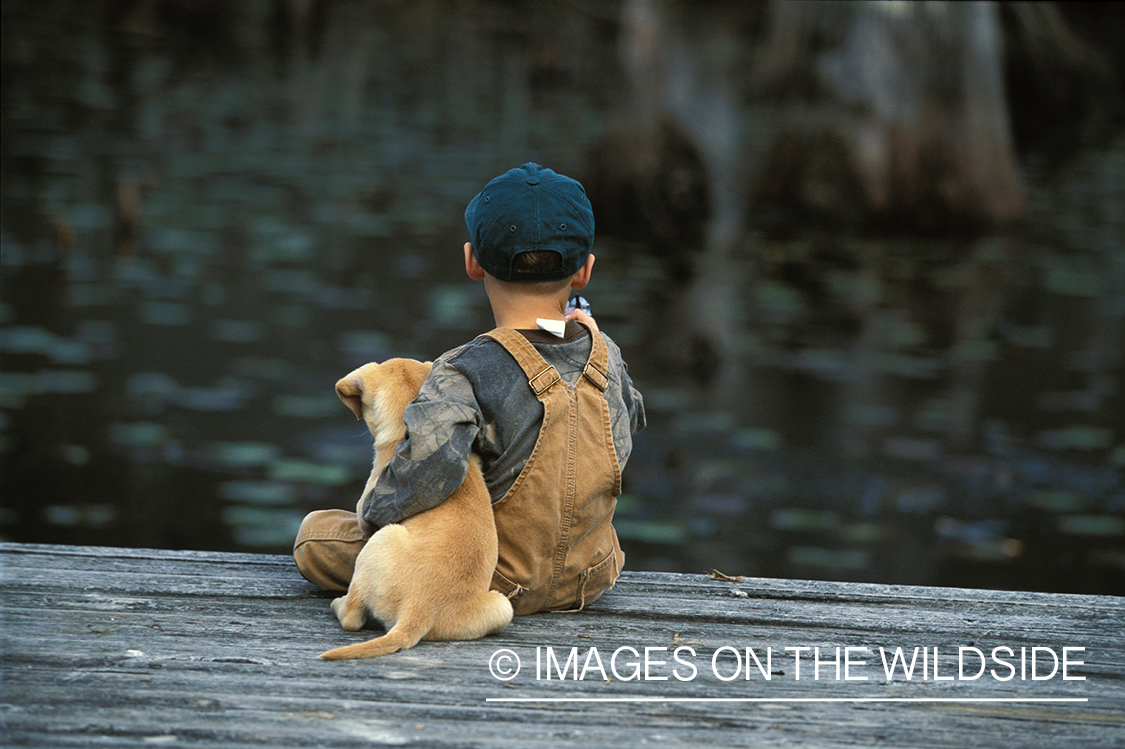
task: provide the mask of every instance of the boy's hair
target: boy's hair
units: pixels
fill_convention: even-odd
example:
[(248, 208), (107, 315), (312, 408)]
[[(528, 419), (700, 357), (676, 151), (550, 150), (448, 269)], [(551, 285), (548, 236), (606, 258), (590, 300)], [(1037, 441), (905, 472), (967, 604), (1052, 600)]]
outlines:
[[(587, 262), (594, 238), (594, 217), (583, 187), (578, 181), (530, 162), (493, 179), (471, 201), (465, 211), (465, 218), (477, 263), (491, 276), (504, 282), (533, 282), (562, 280), (572, 276)], [(536, 254), (534, 259), (517, 260), (531, 253)]]
[(562, 263), (561, 256), (558, 252), (547, 250), (533, 250), (517, 254), (512, 260), (512, 268), (513, 274), (526, 275), (552, 271), (560, 267)]
[[(513, 276), (517, 277), (545, 273), (552, 273), (561, 266), (561, 259), (559, 253), (547, 250), (523, 252), (515, 256), (512, 261)], [(553, 294), (569, 288), (570, 277), (559, 279), (528, 282), (518, 281), (520, 288), (526, 291), (539, 294)]]

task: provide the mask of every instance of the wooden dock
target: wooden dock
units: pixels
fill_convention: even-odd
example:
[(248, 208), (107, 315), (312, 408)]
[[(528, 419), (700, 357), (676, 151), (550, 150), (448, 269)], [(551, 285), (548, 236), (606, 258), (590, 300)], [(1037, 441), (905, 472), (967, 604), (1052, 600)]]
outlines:
[[(472, 642), (422, 643), (411, 650), (372, 661), (329, 663), (315, 657), (323, 650), (376, 635), (341, 631), (323, 594), (301, 579), (288, 556), (5, 544), (0, 545), (2, 587), (2, 680), (0, 684), (0, 745), (41, 747), (266, 746), (605, 747), (875, 746), (880, 747), (1125, 747), (1125, 602), (1123, 598), (763, 579), (713, 579), (706, 575), (627, 572), (616, 587), (582, 613), (519, 617), (500, 635)], [(916, 660), (907, 679), (901, 656)]]

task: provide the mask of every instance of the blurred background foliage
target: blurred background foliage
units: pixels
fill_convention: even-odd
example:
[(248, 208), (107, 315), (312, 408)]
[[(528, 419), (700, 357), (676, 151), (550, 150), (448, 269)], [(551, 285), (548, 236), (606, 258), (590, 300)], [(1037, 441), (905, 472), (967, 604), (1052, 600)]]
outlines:
[(492, 326), (483, 292), (460, 271), (463, 205), (493, 175), (531, 159), (583, 180), (598, 215), (597, 272), (588, 292), (600, 323), (621, 345), (648, 406), (650, 427), (637, 439), (616, 521), (632, 568), (1076, 592), (1125, 593), (1125, 154), (1123, 5), (1114, 3), (773, 2), (638, 0), (370, 0), (7, 0), (3, 5), (0, 410), (2, 485), (0, 532), (5, 540), (285, 552), (305, 511), (353, 505), (370, 461), (370, 440), (333, 395), (334, 380), (361, 362), (397, 355), (431, 358)]

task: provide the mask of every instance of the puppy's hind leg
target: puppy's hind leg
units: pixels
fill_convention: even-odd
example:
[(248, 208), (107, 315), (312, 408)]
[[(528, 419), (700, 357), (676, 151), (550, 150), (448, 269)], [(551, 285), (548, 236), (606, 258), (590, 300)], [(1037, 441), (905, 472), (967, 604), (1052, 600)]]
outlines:
[(354, 596), (350, 594), (332, 600), (331, 605), (343, 629), (347, 631), (359, 631), (366, 622), (366, 612), (364, 604), (360, 601), (358, 596)]

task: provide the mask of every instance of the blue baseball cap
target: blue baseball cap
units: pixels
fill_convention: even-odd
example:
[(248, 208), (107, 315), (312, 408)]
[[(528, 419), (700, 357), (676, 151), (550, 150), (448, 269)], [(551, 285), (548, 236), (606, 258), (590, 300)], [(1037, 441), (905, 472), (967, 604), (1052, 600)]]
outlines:
[[(471, 201), (464, 212), (477, 263), (493, 277), (503, 281), (525, 282), (565, 279), (577, 272), (587, 261), (594, 239), (594, 216), (583, 187), (578, 181), (530, 162), (492, 179)], [(561, 255), (561, 267), (531, 272), (512, 269), (514, 258), (525, 251), (553, 250)]]

